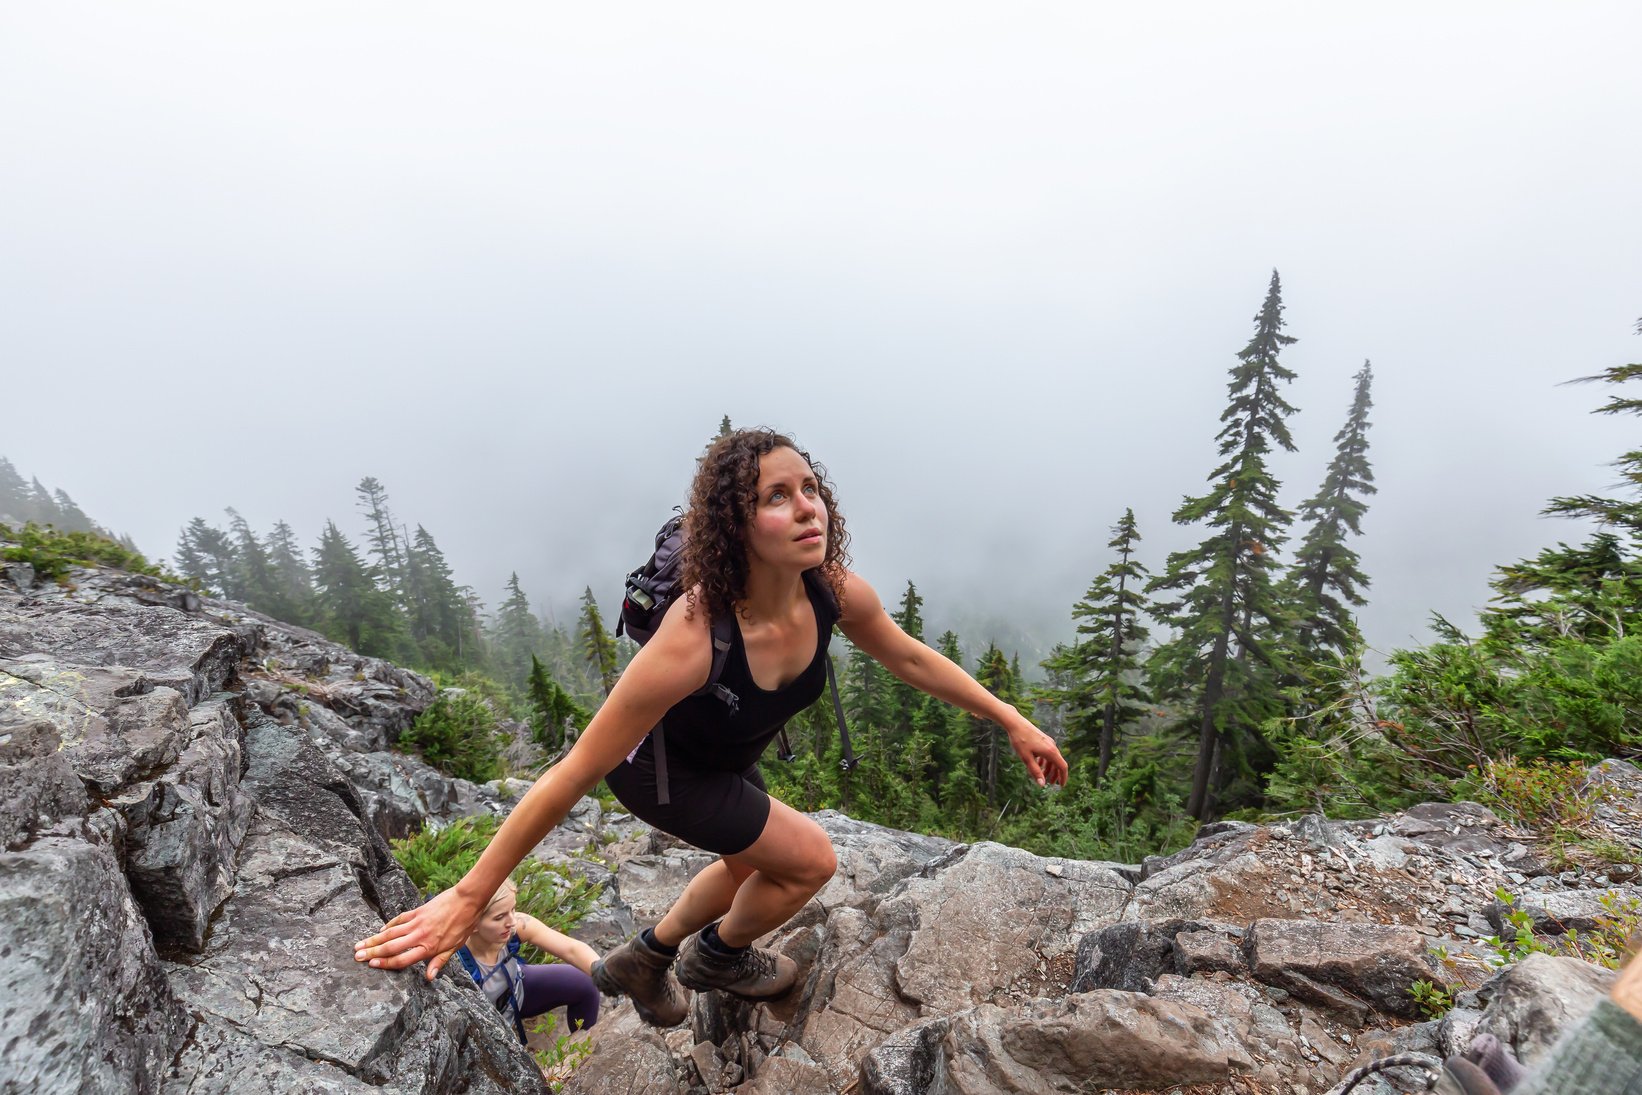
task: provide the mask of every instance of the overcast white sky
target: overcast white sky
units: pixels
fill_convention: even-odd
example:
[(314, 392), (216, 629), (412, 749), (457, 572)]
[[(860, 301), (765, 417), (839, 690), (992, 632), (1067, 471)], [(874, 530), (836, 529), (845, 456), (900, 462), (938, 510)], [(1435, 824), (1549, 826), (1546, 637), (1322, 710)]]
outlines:
[(65, 3), (0, 8), (0, 453), (162, 557), (187, 519), (234, 505), (260, 530), (284, 517), (311, 543), (327, 515), (357, 534), (352, 487), (365, 474), (383, 480), (399, 517), (433, 532), (463, 578), (494, 603), (510, 570), (562, 614), (586, 583), (610, 606), (722, 414), (792, 430), (832, 471), (856, 539), (858, 568), (891, 599), (913, 578), (934, 621), (1064, 638), (1071, 603), (1105, 564), (1108, 528), (1132, 505), (1152, 568), (1202, 534), (1168, 522), (1183, 495), (1203, 488), (1228, 376), (1275, 267), (1284, 281), (1299, 451), (1277, 463), (1292, 505), (1316, 488), (1365, 357), (1377, 375), (1371, 456), (1380, 488), (1359, 546), (1374, 583), (1364, 625), (1381, 648), (1421, 641), (1430, 610), (1465, 619), (1486, 597), (1490, 568), (1580, 531), (1536, 516), (1549, 495), (1605, 489), (1636, 425), (1588, 415), (1605, 393), (1558, 383), (1642, 356), (1642, 226), (1636, 193), (1642, 174), (1642, 6), (1632, 3), (1262, 4), (733, 4)]

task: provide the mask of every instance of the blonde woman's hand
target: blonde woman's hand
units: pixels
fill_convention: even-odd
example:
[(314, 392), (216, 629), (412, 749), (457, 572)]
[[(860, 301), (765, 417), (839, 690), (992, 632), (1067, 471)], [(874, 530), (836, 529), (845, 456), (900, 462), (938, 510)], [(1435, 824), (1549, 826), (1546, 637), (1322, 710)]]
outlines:
[(461, 898), (456, 889), (452, 888), (441, 892), (424, 904), (400, 914), (388, 922), (382, 931), (355, 944), (355, 959), (376, 968), (390, 970), (402, 969), (420, 961), (427, 961), (426, 978), (431, 981), (435, 978), (457, 948), (465, 944), (481, 916), (483, 908)]

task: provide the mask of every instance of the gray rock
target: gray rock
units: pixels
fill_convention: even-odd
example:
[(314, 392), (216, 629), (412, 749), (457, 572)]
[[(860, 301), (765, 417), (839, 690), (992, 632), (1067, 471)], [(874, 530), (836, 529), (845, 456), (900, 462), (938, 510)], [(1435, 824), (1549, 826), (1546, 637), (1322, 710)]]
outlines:
[(159, 1091), (166, 1066), (186, 1027), (185, 1014), (172, 994), (143, 918), (130, 894), (111, 846), (68, 835), (40, 837), (23, 850), (0, 853), (0, 1046), (5, 1046), (4, 1091), (124, 1094)]
[[(1629, 901), (1642, 901), (1642, 888), (1634, 886), (1615, 886), (1604, 890), (1576, 890), (1542, 891), (1523, 894), (1516, 899), (1515, 908), (1529, 916), (1534, 934), (1545, 936), (1562, 935), (1571, 930), (1589, 932), (1599, 927), (1601, 921), (1615, 919), (1615, 909), (1604, 902), (1604, 897), (1621, 907)], [(1506, 918), (1513, 908), (1495, 899), (1484, 910), (1484, 915), (1494, 932), (1507, 939), (1515, 939), (1516, 929)]]
[(1260, 981), (1283, 988), (1300, 998), (1339, 1010), (1361, 1023), (1370, 1008), (1393, 1015), (1414, 1016), (1418, 1011), (1408, 990), (1414, 981), (1431, 977), (1435, 969), (1422, 937), (1414, 929), (1385, 925), (1356, 925), (1265, 919), (1251, 925), (1244, 940), (1251, 971)]
[(1477, 993), (1487, 1004), (1474, 1032), (1492, 1034), (1511, 1047), (1524, 1063), (1531, 1064), (1551, 1046), (1563, 1029), (1589, 1013), (1611, 987), (1615, 973), (1573, 958), (1535, 953), (1495, 975)]
[(242, 730), (229, 703), (219, 700), (201, 704), (189, 712), (189, 735), (175, 761), (152, 780), (130, 786), (110, 800), (128, 826), (126, 871), (133, 893), (144, 910), (158, 944), (197, 952), (202, 948), (210, 917), (232, 889), (237, 851), (248, 829), (254, 805), (241, 791)]
[(564, 1095), (589, 1095), (593, 1093), (620, 1092), (624, 1095), (677, 1095), (686, 1090), (679, 1063), (660, 1034), (640, 1021), (630, 1005), (625, 1003), (603, 1016), (593, 1030), (589, 1058), (566, 1079), (563, 1089)]
[(60, 751), (60, 737), (52, 722), (38, 718), (9, 718), (0, 706), (0, 850), (17, 846), (37, 832), (43, 817), (48, 825), (56, 820), (82, 816), (91, 804), (79, 779)]
[(862, 1090), (866, 1095), (1020, 1093), (1031, 1095), (1108, 1088), (1136, 1090), (1223, 1081), (1254, 1068), (1234, 1025), (1191, 1004), (1113, 990), (1102, 990), (1008, 1010), (983, 1004), (901, 1034), (883, 1051), (869, 1054), (862, 1068)]

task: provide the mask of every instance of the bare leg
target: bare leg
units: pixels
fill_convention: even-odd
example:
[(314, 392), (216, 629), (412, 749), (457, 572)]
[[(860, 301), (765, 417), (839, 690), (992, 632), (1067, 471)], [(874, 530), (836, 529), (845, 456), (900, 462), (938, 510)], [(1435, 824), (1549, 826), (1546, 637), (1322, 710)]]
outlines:
[(737, 864), (722, 858), (696, 875), (660, 922), (653, 929), (656, 939), (665, 945), (675, 947), (686, 937), (725, 915), (730, 909), (739, 887), (753, 872), (753, 868)]
[(772, 798), (770, 816), (758, 840), (749, 849), (723, 860), (736, 873), (745, 872), (718, 929), (719, 938), (730, 947), (745, 946), (786, 922), (833, 877), (837, 867), (836, 854), (826, 833), (812, 820)]

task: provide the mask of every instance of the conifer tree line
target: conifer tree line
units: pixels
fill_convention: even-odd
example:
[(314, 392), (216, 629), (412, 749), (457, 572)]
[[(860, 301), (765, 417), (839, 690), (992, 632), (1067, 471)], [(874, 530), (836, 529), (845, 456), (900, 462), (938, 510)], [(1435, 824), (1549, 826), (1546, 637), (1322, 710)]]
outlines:
[[(1275, 458), (1294, 451), (1283, 389), (1294, 377), (1281, 355), (1296, 340), (1285, 332), (1280, 278), (1274, 271), (1250, 341), (1236, 356), (1206, 490), (1184, 497), (1172, 520), (1202, 533), (1196, 546), (1169, 554), (1155, 575), (1141, 559), (1142, 534), (1131, 508), (1117, 517), (1102, 568), (1071, 612), (1076, 634), (1043, 661), (1044, 683), (1028, 689), (1015, 661), (991, 645), (965, 662), (950, 632), (936, 644), (991, 689), (1057, 735), (1074, 769), (1067, 789), (1047, 796), (1026, 785), (996, 729), (917, 695), (856, 652), (846, 656), (846, 705), (863, 763), (853, 773), (839, 773), (830, 709), (806, 712), (814, 747), (771, 782), (807, 807), (838, 806), (864, 819), (967, 838), (997, 838), (1046, 852), (1129, 860), (1179, 844), (1205, 819), (1316, 811), (1359, 817), (1429, 800), (1470, 797), (1512, 809), (1511, 786), (1557, 786), (1599, 759), (1642, 755), (1642, 448), (1616, 460), (1627, 494), (1554, 498), (1544, 512), (1598, 522), (1588, 541), (1500, 567), (1476, 637), (1435, 616), (1436, 641), (1421, 649), (1392, 651), (1388, 675), (1369, 679), (1357, 616), (1370, 586), (1355, 545), (1375, 486), (1368, 454), (1373, 372), (1367, 361), (1356, 372), (1332, 453), (1315, 490), (1293, 512), (1283, 507)], [(923, 599), (910, 582), (896, 618), (909, 633), (921, 636)], [(1585, 381), (1620, 385), (1642, 377), (1642, 363), (1614, 367)], [(1642, 414), (1642, 397), (1612, 396), (1598, 414)]]
[[(833, 649), (858, 766), (845, 772), (831, 700), (826, 695), (787, 726), (796, 756), (763, 767), (773, 792), (799, 809), (839, 808), (860, 819), (963, 839), (997, 839), (1045, 853), (1129, 861), (1185, 843), (1203, 820), (1318, 812), (1361, 817), (1428, 800), (1467, 797), (1510, 808), (1509, 786), (1557, 787), (1603, 757), (1642, 758), (1642, 447), (1618, 457), (1619, 494), (1555, 497), (1543, 512), (1587, 522), (1586, 538), (1498, 568), (1476, 634), (1436, 616), (1429, 645), (1390, 652), (1388, 672), (1369, 677), (1357, 615), (1370, 586), (1356, 547), (1375, 487), (1369, 452), (1373, 367), (1361, 364), (1315, 489), (1291, 511), (1283, 506), (1279, 464), (1304, 469), (1287, 423), (1297, 411), (1282, 394), (1295, 375), (1282, 358), (1292, 344), (1274, 271), (1247, 344), (1235, 355), (1204, 489), (1184, 496), (1171, 519), (1198, 534), (1195, 545), (1149, 561), (1133, 507), (1115, 516), (1088, 589), (1071, 608), (1072, 635), (1041, 662), (1042, 681), (1027, 683), (1017, 654), (947, 632), (929, 641), (998, 696), (1056, 735), (1074, 768), (1066, 789), (1046, 794), (1028, 781), (1001, 728), (921, 694), (845, 643)], [(528, 707), (539, 743), (563, 747), (610, 690), (632, 648), (612, 639), (589, 588), (573, 628), (538, 616), (514, 573), (493, 611), (455, 578), (430, 533), (398, 522), (381, 482), (367, 477), (356, 488), (363, 539), (356, 545), (331, 520), (306, 552), (284, 521), (260, 536), (231, 508), (225, 529), (194, 518), (182, 532), (175, 563), (184, 577), (281, 619), (319, 629), (358, 650), (470, 682), (482, 673)], [(1642, 377), (1642, 364), (1623, 364), (1581, 380), (1614, 387), (1596, 414), (1642, 415), (1642, 400), (1624, 387)], [(71, 505), (0, 461), (0, 517), (26, 504)], [(925, 640), (924, 598), (909, 580), (892, 615), (906, 633)]]
[(328, 519), (313, 547), (304, 550), (291, 526), (282, 520), (261, 535), (233, 508), (226, 509), (226, 527), (213, 526), (197, 516), (181, 531), (173, 562), (179, 576), (282, 621), (315, 629), (363, 654), (433, 672), (449, 683), (488, 678), (529, 713), (539, 741), (551, 749), (562, 747), (590, 718), (589, 711), (607, 692), (631, 650), (608, 633), (590, 588), (583, 595), (581, 616), (571, 631), (537, 614), (514, 572), (493, 612), (471, 586), (459, 583), (433, 535), (423, 525), (407, 526), (394, 515), (386, 486), (368, 475), (355, 488), (356, 506), (365, 534), (356, 542)]
[(17, 527), (32, 523), (41, 526), (50, 526), (61, 532), (76, 532), (91, 533), (116, 542), (132, 551), (137, 550), (129, 537), (115, 534), (93, 522), (64, 490), (46, 488), (36, 476), (26, 481), (9, 459), (0, 455), (0, 524)]

